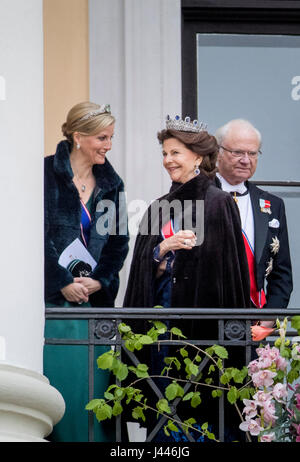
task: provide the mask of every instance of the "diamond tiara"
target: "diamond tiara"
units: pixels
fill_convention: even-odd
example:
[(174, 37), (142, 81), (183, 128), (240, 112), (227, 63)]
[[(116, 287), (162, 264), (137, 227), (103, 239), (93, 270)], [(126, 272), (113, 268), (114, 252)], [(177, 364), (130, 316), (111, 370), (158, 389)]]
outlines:
[(167, 115), (166, 118), (166, 128), (168, 129), (172, 129), (180, 131), (197, 132), (205, 131), (207, 128), (207, 124), (206, 124), (202, 122), (198, 122), (198, 120), (191, 121), (190, 117), (185, 117), (184, 121), (179, 115), (176, 115), (174, 119), (171, 119), (169, 115)]
[(80, 120), (87, 120), (91, 118), (92, 117), (96, 116), (100, 114), (106, 113), (110, 113), (111, 111), (110, 105), (108, 104), (104, 104), (100, 106), (100, 108), (93, 111), (88, 112), (88, 113), (79, 119)]

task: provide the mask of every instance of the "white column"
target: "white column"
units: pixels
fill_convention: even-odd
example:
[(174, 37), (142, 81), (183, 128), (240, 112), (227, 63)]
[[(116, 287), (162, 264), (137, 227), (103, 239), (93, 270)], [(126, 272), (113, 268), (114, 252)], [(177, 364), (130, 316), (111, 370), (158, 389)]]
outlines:
[[(116, 130), (112, 151), (109, 158), (125, 182), (129, 205), (135, 199), (143, 200), (149, 205), (150, 201), (167, 192), (170, 186), (170, 181), (162, 166), (161, 148), (157, 139), (157, 132), (165, 127), (165, 115), (181, 114), (181, 17), (180, 0), (100, 0), (90, 0), (90, 91), (91, 99), (96, 102), (109, 102), (117, 119)], [(117, 303), (122, 303), (131, 256), (130, 252), (124, 270), (121, 274), (121, 286)], [(132, 250), (136, 236), (131, 236), (130, 246)], [(137, 213), (133, 209), (128, 218)]]
[(49, 385), (48, 380), (42, 376), (42, 362), (44, 322), (43, 277), (44, 270), (43, 255), (43, 52), (43, 27), (42, 0), (0, 0), (0, 80), (1, 84), (0, 107), (0, 155), (1, 159), (0, 180), (1, 189), (0, 288), (1, 292), (0, 301), (0, 441), (10, 440), (17, 441), (42, 439), (50, 432), (52, 427), (63, 415), (64, 405), (61, 395)]

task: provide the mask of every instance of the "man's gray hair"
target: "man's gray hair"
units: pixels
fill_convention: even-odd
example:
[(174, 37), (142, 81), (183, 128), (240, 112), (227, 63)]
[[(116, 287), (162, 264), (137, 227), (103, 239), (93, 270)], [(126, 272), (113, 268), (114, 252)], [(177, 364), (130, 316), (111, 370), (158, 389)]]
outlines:
[(260, 132), (252, 123), (247, 120), (243, 119), (233, 119), (228, 122), (216, 130), (215, 137), (219, 146), (223, 144), (223, 141), (225, 137), (232, 125), (238, 125), (245, 128), (252, 129), (257, 135), (259, 142), (259, 147), (261, 147), (262, 141), (262, 137)]

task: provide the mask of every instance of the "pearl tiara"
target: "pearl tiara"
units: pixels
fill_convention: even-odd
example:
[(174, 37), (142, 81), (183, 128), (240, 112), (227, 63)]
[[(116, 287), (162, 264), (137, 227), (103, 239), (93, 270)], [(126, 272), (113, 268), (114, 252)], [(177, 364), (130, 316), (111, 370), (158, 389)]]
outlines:
[(198, 122), (198, 120), (191, 121), (190, 117), (185, 117), (184, 121), (179, 115), (176, 115), (174, 119), (171, 119), (169, 115), (167, 115), (166, 118), (166, 128), (168, 129), (172, 129), (180, 131), (197, 132), (205, 131), (207, 128), (207, 124), (206, 124), (202, 122)]
[(91, 118), (100, 114), (109, 113), (111, 112), (111, 109), (109, 104), (104, 104), (99, 107), (101, 108), (89, 112), (79, 119), (80, 120), (87, 120)]

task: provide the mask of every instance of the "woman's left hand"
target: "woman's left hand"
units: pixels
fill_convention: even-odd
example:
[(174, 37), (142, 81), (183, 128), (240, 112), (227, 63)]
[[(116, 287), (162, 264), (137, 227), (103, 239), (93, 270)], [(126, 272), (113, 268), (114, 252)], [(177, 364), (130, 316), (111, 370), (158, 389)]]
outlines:
[(78, 282), (85, 286), (88, 291), (88, 295), (90, 295), (97, 291), (101, 289), (101, 287), (102, 287), (100, 282), (89, 277), (75, 277), (74, 280), (74, 282)]

